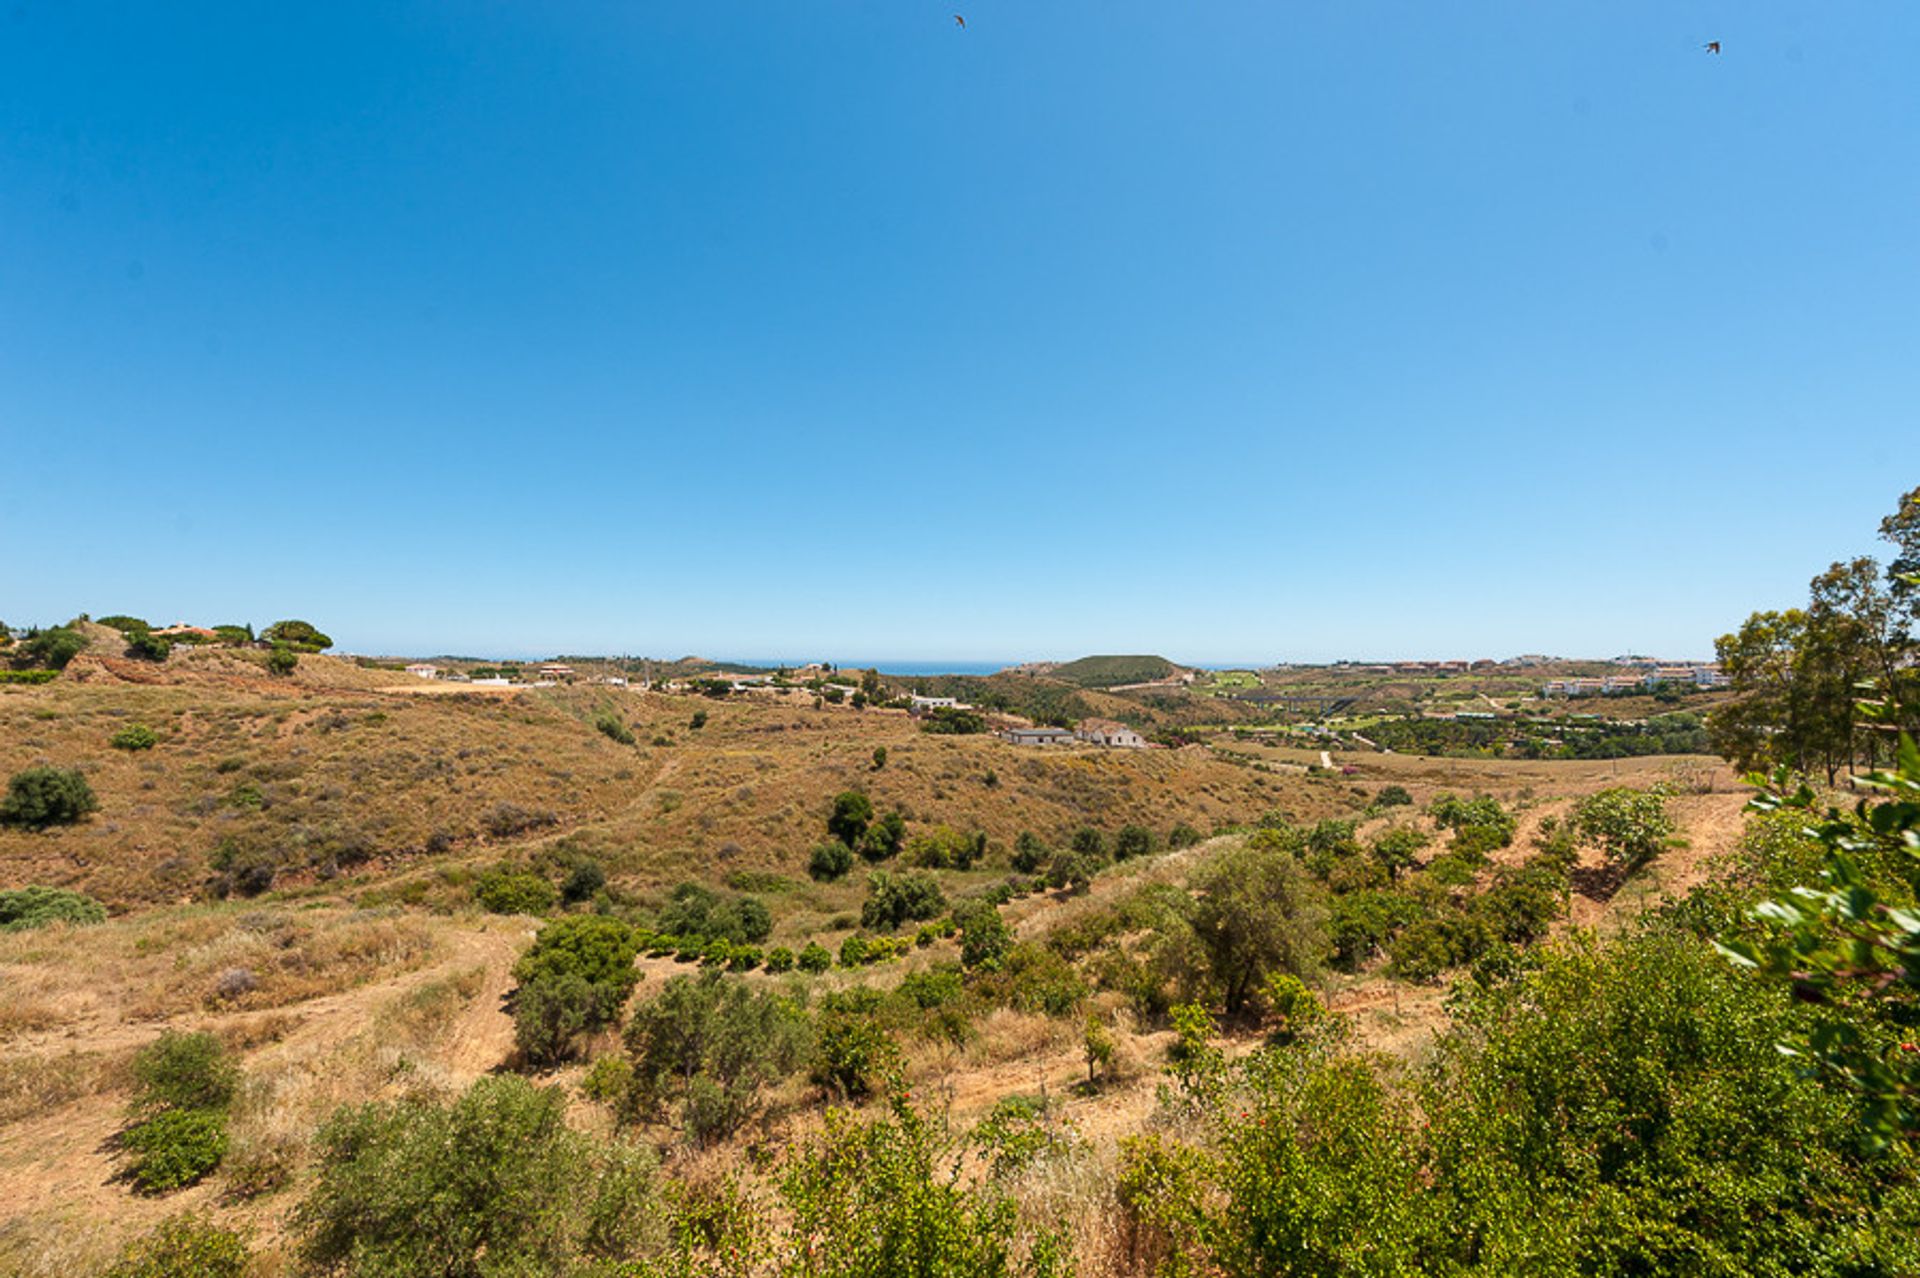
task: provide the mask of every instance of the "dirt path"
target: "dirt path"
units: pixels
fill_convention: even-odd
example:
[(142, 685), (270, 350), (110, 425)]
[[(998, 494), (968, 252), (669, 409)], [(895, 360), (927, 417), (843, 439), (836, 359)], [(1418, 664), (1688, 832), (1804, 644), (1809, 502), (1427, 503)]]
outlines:
[[(293, 1023), (277, 1039), (240, 1055), (248, 1076), (266, 1076), (280, 1068), (316, 1065), (320, 1083), (327, 1083), (325, 1064), (351, 1051), (386, 1007), (421, 987), (480, 969), (479, 988), (442, 1031), (431, 1054), (431, 1066), (459, 1085), (498, 1066), (512, 1049), (512, 1025), (499, 1006), (511, 982), (510, 969), (530, 935), (523, 921), (485, 919), (448, 929), (433, 960), (411, 971), (278, 1009), (201, 1017), (193, 1026), (220, 1032), (281, 1015)], [(111, 1143), (123, 1120), (121, 1095), (89, 1095), (0, 1129), (0, 1230), (29, 1217), (79, 1213), (82, 1218), (120, 1222), (128, 1235), (180, 1210), (214, 1208), (216, 1187), (210, 1183), (159, 1198), (140, 1198), (118, 1181)], [(83, 1044), (90, 1051), (133, 1051), (154, 1039), (169, 1025), (118, 1022), (91, 1026), (80, 1024), (31, 1045), (23, 1038), (8, 1044), (11, 1054), (38, 1049), (55, 1055)], [(277, 1211), (280, 1205), (269, 1199), (261, 1211)], [(235, 1218), (250, 1219), (252, 1211), (240, 1211)]]

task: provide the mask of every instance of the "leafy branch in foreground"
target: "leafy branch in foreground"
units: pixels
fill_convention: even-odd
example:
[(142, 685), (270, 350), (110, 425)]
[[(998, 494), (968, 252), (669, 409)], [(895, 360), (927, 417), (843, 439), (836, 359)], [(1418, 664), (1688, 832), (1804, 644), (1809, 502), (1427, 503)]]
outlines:
[(1764, 789), (1749, 805), (1756, 811), (1800, 810), (1813, 822), (1807, 831), (1825, 850), (1822, 886), (1795, 888), (1789, 898), (1766, 901), (1752, 913), (1768, 930), (1760, 940), (1724, 937), (1718, 948), (1734, 961), (1792, 989), (1795, 998), (1833, 1011), (1799, 1039), (1780, 1048), (1862, 1098), (1871, 1141), (1877, 1145), (1920, 1139), (1920, 908), (1920, 747), (1903, 734), (1893, 768), (1856, 778), (1855, 783), (1885, 798), (1862, 798), (1850, 816), (1831, 806), (1821, 814), (1815, 794), (1782, 770), (1770, 779), (1751, 778)]

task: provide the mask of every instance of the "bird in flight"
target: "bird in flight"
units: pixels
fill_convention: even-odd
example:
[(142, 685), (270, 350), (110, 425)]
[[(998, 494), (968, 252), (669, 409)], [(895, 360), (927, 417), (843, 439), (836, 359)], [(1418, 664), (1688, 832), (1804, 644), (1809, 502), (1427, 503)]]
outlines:
[(967, 25), (964, 16), (956, 13), (953, 16), (955, 22), (960, 29), (965, 29)]
[(1721, 53), (1721, 42), (1716, 40), (1705, 43), (1704, 48), (1709, 52), (1716, 55)]

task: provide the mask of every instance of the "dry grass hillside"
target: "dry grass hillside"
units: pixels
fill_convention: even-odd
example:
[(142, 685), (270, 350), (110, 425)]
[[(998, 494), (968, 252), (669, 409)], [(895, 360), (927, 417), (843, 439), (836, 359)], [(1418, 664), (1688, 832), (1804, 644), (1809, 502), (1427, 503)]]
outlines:
[[(272, 1272), (316, 1128), (337, 1105), (430, 1085), (454, 1087), (515, 1064), (513, 1026), (501, 1005), (538, 920), (481, 913), (471, 899), (472, 876), (501, 861), (538, 866), (562, 855), (594, 857), (622, 898), (644, 908), (677, 881), (752, 885), (773, 908), (773, 943), (834, 942), (852, 930), (862, 895), (859, 870), (839, 884), (812, 883), (804, 867), (834, 793), (856, 787), (921, 831), (937, 823), (986, 832), (995, 847), (982, 867), (942, 875), (952, 897), (1004, 879), (1006, 849), (1023, 829), (1059, 845), (1078, 826), (1219, 829), (1278, 812), (1294, 822), (1353, 815), (1386, 784), (1406, 786), (1415, 804), (1362, 819), (1362, 837), (1388, 823), (1432, 824), (1418, 812), (1439, 792), (1491, 793), (1519, 814), (1519, 836), (1494, 864), (1522, 857), (1540, 823), (1605, 785), (1669, 783), (1683, 842), (1623, 890), (1592, 871), (1559, 926), (1605, 928), (1694, 881), (1739, 838), (1743, 797), (1726, 771), (1706, 760), (1534, 763), (1340, 755), (1333, 771), (1307, 770), (1319, 754), (1241, 743), (1139, 752), (1021, 750), (987, 737), (926, 736), (905, 715), (771, 699), (724, 701), (588, 688), (419, 694), (417, 683), (323, 658), (304, 658), (292, 679), (273, 679), (245, 655), (194, 653), (163, 668), (89, 657), (52, 685), (0, 689), (0, 773), (43, 762), (85, 770), (101, 806), (86, 823), (41, 833), (0, 829), (0, 887), (39, 883), (84, 889), (113, 910), (106, 924), (0, 934), (0, 1272), (39, 1275), (90, 1273), (126, 1238), (187, 1207), (251, 1228)], [(1106, 1085), (1089, 1092), (1078, 1020), (1002, 1005), (982, 1015), (963, 1039), (907, 1035), (905, 1080), (937, 1115), (966, 1124), (1008, 1096), (1042, 1096), (1085, 1148), (1087, 1182), (1110, 1183), (1118, 1139), (1152, 1122), (1168, 1031), (1095, 994), (1119, 1041)], [(166, 1028), (211, 1029), (246, 1070), (222, 1173), (175, 1194), (144, 1198), (116, 1177), (132, 1055)], [(1018, 939), (1042, 941), (1124, 901), (1148, 883), (1178, 884), (1244, 836), (1229, 834), (1115, 865), (1083, 892), (1039, 891), (1004, 907)], [(1418, 1063), (1445, 1019), (1444, 986), (1388, 982), (1375, 966), (1327, 979), (1326, 995), (1364, 1041), (1399, 1062)], [(1086, 1274), (1130, 1273), (1112, 1206), (1086, 1210), (1073, 1183), (1025, 1186), (1028, 1206), (1072, 1217)], [(816, 1090), (798, 1076), (779, 1087), (753, 1140), (780, 1140), (819, 1123)], [(260, 897), (208, 898), (220, 848), (269, 859), (278, 873)], [(816, 993), (863, 982), (886, 987), (955, 953), (944, 940), (881, 968), (814, 977)], [(133, 721), (159, 734), (152, 750), (116, 751), (107, 738)], [(687, 965), (643, 957), (640, 999)], [(631, 727), (636, 743), (623, 746), (593, 725), (609, 712)], [(574, 1090), (573, 1118), (598, 1131), (608, 1116)], [(739, 1150), (674, 1155), (692, 1175)], [(288, 1179), (261, 1192), (236, 1188), (265, 1167)], [(584, 1072), (576, 1063), (546, 1077), (573, 1090)], [(1252, 1029), (1229, 1033), (1230, 1052), (1258, 1041)]]

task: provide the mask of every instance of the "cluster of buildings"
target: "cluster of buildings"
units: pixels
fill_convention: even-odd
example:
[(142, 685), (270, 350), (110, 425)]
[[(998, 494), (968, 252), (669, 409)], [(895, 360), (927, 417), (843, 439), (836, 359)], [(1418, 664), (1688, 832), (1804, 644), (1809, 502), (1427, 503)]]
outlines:
[(1599, 695), (1620, 695), (1653, 691), (1667, 685), (1689, 686), (1700, 689), (1726, 688), (1731, 682), (1716, 662), (1690, 665), (1659, 665), (1620, 675), (1566, 678), (1549, 681), (1542, 686), (1542, 696), (1577, 697)]

